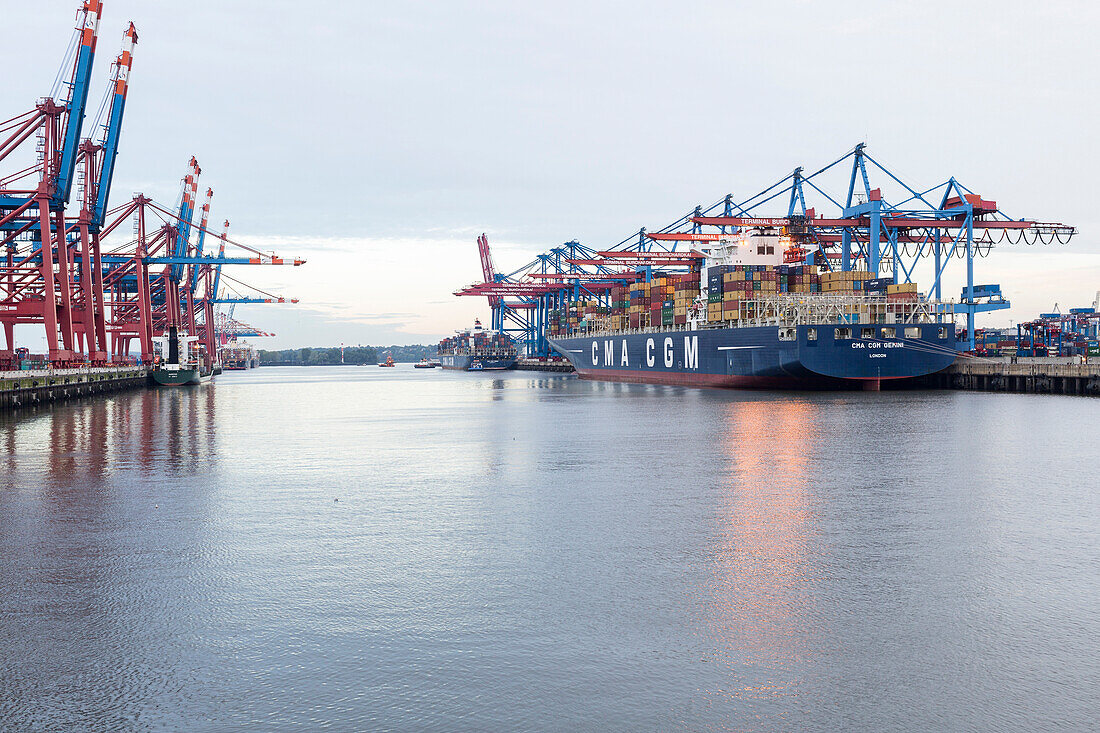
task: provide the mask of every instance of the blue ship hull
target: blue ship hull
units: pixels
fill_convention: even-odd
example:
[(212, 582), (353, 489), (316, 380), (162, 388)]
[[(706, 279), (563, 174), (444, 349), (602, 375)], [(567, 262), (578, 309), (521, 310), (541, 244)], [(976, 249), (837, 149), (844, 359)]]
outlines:
[(507, 357), (495, 358), (483, 357), (467, 354), (439, 354), (438, 359), (443, 369), (471, 371), (495, 371), (512, 369), (516, 361), (516, 357)]
[[(888, 326), (853, 323), (849, 324), (800, 326), (787, 328), (772, 326), (678, 330), (586, 336), (550, 339), (551, 346), (570, 361), (581, 378), (601, 380), (698, 386), (745, 388), (877, 388), (883, 380), (907, 379), (935, 373), (949, 366), (956, 359), (954, 326), (950, 323)], [(838, 329), (847, 329), (852, 338), (838, 338)], [(897, 337), (883, 336), (883, 328), (893, 328)]]

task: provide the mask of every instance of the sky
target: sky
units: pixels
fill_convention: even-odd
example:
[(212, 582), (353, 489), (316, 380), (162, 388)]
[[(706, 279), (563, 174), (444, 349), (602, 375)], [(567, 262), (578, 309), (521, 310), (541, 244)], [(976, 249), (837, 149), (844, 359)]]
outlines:
[[(979, 325), (1005, 326), (1046, 310), (1091, 304), (1100, 286), (1100, 219), (1091, 175), (1100, 159), (1092, 139), (1100, 108), (1100, 52), (1092, 37), (1100, 7), (1082, 2), (600, 2), (310, 2), (195, 0), (187, 4), (105, 0), (90, 107), (97, 105), (128, 20), (139, 32), (112, 202), (124, 202), (135, 190), (172, 204), (192, 154), (203, 166), (200, 188), (214, 187), (211, 221), (231, 220), (230, 237), (286, 257), (304, 257), (306, 266), (236, 268), (228, 274), (301, 303), (238, 307), (236, 317), (278, 335), (256, 341), (262, 348), (431, 342), (489, 313), (485, 299), (453, 297), (453, 291), (481, 279), (475, 237), (487, 232), (499, 271), (512, 271), (552, 246), (574, 239), (599, 249), (642, 228), (659, 228), (697, 205), (761, 191), (800, 165), (814, 171), (864, 141), (873, 157), (914, 187), (928, 188), (954, 176), (1013, 217), (1075, 224), (1081, 232), (1070, 245), (1000, 247), (975, 267), (979, 282), (1000, 282), (1014, 308), (985, 316)], [(0, 119), (14, 116), (48, 93), (71, 36), (77, 1), (1, 2), (4, 20), (0, 30), (6, 74), (0, 90)], [(945, 277), (953, 295), (965, 274), (960, 260)]]

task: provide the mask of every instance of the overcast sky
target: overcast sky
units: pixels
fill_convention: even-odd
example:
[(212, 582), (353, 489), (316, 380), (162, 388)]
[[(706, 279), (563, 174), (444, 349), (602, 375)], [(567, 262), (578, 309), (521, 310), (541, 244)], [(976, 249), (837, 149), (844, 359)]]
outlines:
[[(112, 199), (117, 204), (138, 190), (172, 203), (191, 154), (203, 167), (202, 187), (215, 187), (212, 220), (231, 219), (231, 237), (309, 261), (304, 268), (236, 268), (232, 276), (303, 300), (300, 305), (240, 307), (237, 316), (279, 336), (257, 342), (268, 348), (345, 343), (430, 342), (488, 312), (484, 300), (452, 297), (454, 289), (481, 279), (474, 237), (487, 231), (499, 270), (518, 268), (538, 252), (573, 238), (596, 247), (613, 244), (640, 227), (658, 228), (698, 204), (709, 204), (729, 193), (747, 197), (802, 165), (812, 171), (865, 140), (869, 153), (914, 186), (930, 187), (952, 175), (1014, 216), (1076, 224), (1082, 233), (1070, 246), (1004, 248), (977, 266), (980, 282), (1001, 282), (1015, 306), (984, 321), (999, 326), (1046, 309), (1090, 304), (1100, 286), (1100, 245), (1095, 184), (1100, 53), (1093, 37), (1100, 10), (1085, 2), (771, 2), (767, 3), (455, 2), (219, 2), (163, 3), (105, 0), (91, 106), (97, 105), (127, 20), (140, 30)], [(3, 62), (9, 70), (0, 89), (0, 118), (15, 116), (48, 92), (71, 35), (77, 1), (2, 1)]]

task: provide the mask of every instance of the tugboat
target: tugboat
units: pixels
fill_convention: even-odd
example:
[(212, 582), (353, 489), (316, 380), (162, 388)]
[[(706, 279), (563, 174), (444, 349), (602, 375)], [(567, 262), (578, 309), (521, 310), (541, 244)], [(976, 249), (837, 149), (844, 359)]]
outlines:
[(418, 363), (414, 364), (414, 368), (421, 369), (429, 369), (437, 367), (436, 363), (430, 362), (426, 357), (421, 359)]
[(151, 373), (151, 377), (154, 383), (163, 386), (172, 386), (195, 385), (210, 381), (217, 365), (211, 363), (202, 343), (198, 337), (181, 334), (177, 326), (170, 326), (167, 332), (161, 337), (154, 340), (155, 347), (159, 345), (160, 354)]
[(392, 355), (387, 355), (386, 360), (378, 364), (379, 367), (395, 367), (396, 365), (395, 361), (393, 360)]

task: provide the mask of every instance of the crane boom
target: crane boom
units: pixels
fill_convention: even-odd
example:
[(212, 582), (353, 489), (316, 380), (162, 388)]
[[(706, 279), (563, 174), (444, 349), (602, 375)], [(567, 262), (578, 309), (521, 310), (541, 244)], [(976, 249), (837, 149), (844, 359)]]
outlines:
[(80, 33), (80, 40), (70, 85), (69, 99), (66, 105), (66, 118), (57, 183), (51, 195), (51, 204), (55, 206), (67, 204), (69, 200), (79, 151), (79, 147), (97, 39), (99, 19), (102, 7), (101, 0), (85, 0), (81, 8), (82, 20), (77, 29)]
[[(493, 283), (495, 278), (495, 273), (489, 245), (486, 234), (483, 233), (477, 240), (483, 275), (483, 283)], [(489, 302), (491, 307), (499, 306), (503, 299), (497, 296), (489, 296)]]
[[(196, 159), (193, 155), (190, 161), (190, 172), (184, 177), (180, 207), (178, 212), (177, 235), (174, 250), (174, 256), (180, 258), (185, 257), (194, 210), (194, 204), (197, 191), (198, 181), (201, 171)], [(170, 273), (174, 281), (179, 282), (182, 274), (182, 264), (174, 264)]]
[(103, 161), (100, 171), (99, 182), (91, 226), (96, 232), (102, 225), (107, 205), (117, 155), (134, 49), (139, 39), (134, 25), (132, 21), (124, 33), (121, 51), (116, 61), (112, 81), (114, 89), (103, 145)]
[[(200, 224), (198, 232), (195, 253), (197, 257), (202, 257), (203, 251), (205, 233), (207, 226), (211, 200), (213, 195), (213, 188), (208, 188), (203, 206), (201, 208)], [(191, 288), (192, 292), (197, 291), (200, 267), (196, 266), (192, 266), (191, 271)], [(213, 297), (210, 293), (206, 297)]]
[[(227, 237), (228, 230), (230, 223), (226, 219), (223, 224), (223, 230), (220, 236), (220, 242), (218, 254), (218, 260), (224, 259), (225, 246)], [(215, 268), (211, 297), (216, 298), (220, 284), (221, 271), (222, 265), (220, 262)]]

